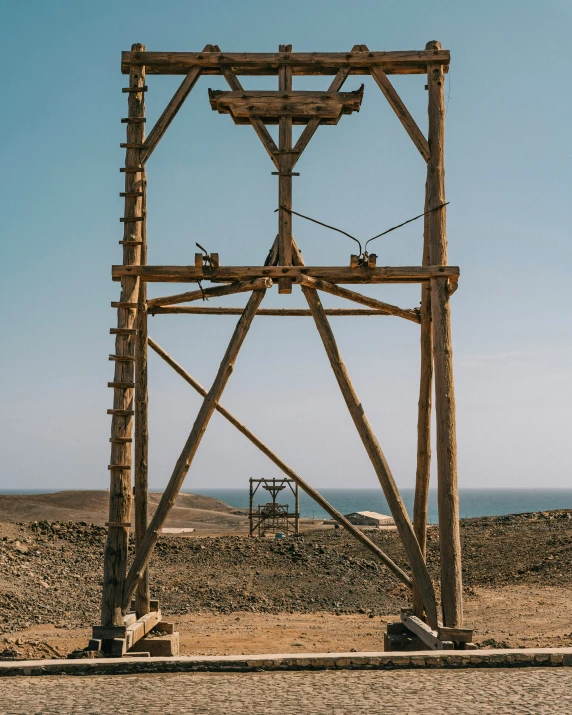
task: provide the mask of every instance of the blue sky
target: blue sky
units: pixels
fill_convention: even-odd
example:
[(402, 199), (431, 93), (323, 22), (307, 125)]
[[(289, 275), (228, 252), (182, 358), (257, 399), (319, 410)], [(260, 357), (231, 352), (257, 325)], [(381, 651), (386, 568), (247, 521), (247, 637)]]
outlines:
[[(0, 488), (106, 488), (112, 369), (106, 355), (113, 351), (111, 300), (118, 299), (119, 287), (110, 281), (110, 265), (120, 262), (122, 176), (125, 102), (119, 52), (140, 41), (150, 50), (198, 50), (213, 42), (226, 51), (273, 51), (283, 42), (300, 51), (344, 51), (361, 42), (376, 50), (423, 49), (428, 40), (439, 39), (453, 56), (447, 83), (446, 159), (450, 263), (461, 265), (460, 288), (452, 299), (461, 487), (568, 487), (572, 391), (572, 346), (568, 288), (571, 259), (570, 34), (572, 7), (564, 0), (453, 2), (312, 1), (184, 2), (180, 1), (1, 2), (0, 51), (4, 55), (1, 165), (2, 239), (2, 462)], [(206, 88), (225, 87), (220, 77), (202, 78), (149, 162), (149, 263), (192, 264), (197, 239), (229, 264), (260, 264), (276, 232), (277, 187), (272, 165), (254, 132), (210, 111)], [(260, 319), (254, 323), (222, 401), (311, 483), (319, 487), (376, 486), (376, 479), (344, 405), (311, 319)], [(422, 211), (425, 164), (371, 78), (349, 77), (345, 90), (366, 83), (362, 110), (332, 127), (321, 127), (298, 164), (294, 190), (295, 209), (367, 238)], [(335, 319), (332, 324), (355, 386), (401, 487), (413, 486), (418, 382), (418, 327), (396, 318)], [(165, 485), (201, 402), (188, 386), (153, 354), (150, 367), (151, 485)], [(274, 467), (215, 414), (184, 487), (245, 487), (249, 477), (278, 476)], [(150, 334), (205, 385), (211, 382), (236, 320), (232, 318), (158, 316), (150, 320)], [(347, 265), (353, 246), (349, 240), (295, 218), (293, 231), (309, 264)], [(380, 265), (411, 265), (421, 262), (421, 222), (416, 222), (376, 242)], [(426, 95), (423, 75), (392, 80), (421, 127), (426, 128)], [(182, 79), (178, 77), (149, 77), (148, 130)], [(376, 286), (366, 292), (407, 307), (419, 304), (418, 287)], [(303, 306), (301, 295), (278, 296), (274, 290), (264, 301), (269, 306)], [(295, 88), (326, 87), (329, 79), (294, 79)], [(246, 88), (271, 88), (272, 79), (244, 78)], [(245, 296), (216, 301), (216, 305), (243, 305)], [(343, 305), (338, 299), (323, 299), (327, 306)]]

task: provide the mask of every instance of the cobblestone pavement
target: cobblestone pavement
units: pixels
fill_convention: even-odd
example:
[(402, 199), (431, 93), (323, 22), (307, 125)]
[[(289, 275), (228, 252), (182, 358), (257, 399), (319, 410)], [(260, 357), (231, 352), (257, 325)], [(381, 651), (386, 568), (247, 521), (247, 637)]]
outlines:
[(572, 668), (523, 668), (519, 669), (473, 669), (465, 670), (300, 672), (157, 674), (152, 675), (7, 677), (0, 680), (0, 714), (114, 714), (133, 713), (169, 715), (188, 713), (265, 715), (272, 712), (294, 715), (301, 713), (336, 715), (357, 712), (365, 708), (371, 713), (475, 713), (572, 713)]

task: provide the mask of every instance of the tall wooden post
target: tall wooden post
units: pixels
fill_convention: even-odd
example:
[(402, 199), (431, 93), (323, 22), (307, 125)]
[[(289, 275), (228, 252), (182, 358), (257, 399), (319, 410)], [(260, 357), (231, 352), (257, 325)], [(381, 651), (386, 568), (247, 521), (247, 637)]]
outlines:
[[(439, 524), (441, 567), (441, 592), (444, 626), (461, 627), (463, 619), (462, 594), (462, 578), (458, 499), (456, 425), (451, 325), (448, 282), (447, 278), (431, 278), (431, 301), (435, 386)], [(428, 68), (428, 111), (429, 119), (428, 140), (430, 151), (427, 176), (428, 208), (433, 209), (445, 204), (444, 137), (445, 107), (444, 102), (444, 73), (442, 64), (429, 63)], [(445, 206), (429, 214), (429, 237), (430, 261), (432, 265), (447, 265), (446, 211)], [(440, 49), (440, 42), (429, 42), (426, 49)]]
[[(417, 440), (417, 456), (416, 479), (413, 518), (413, 526), (424, 559), (426, 555), (427, 527), (431, 460), (431, 419), (433, 364), (432, 357), (431, 292), (431, 283), (423, 283), (421, 290), (421, 305), (420, 318), (421, 322), (420, 337), (420, 385), (418, 405)], [(429, 218), (427, 214), (424, 218), (424, 240), (422, 265), (429, 265)], [(423, 617), (423, 607), (420, 594), (414, 583), (413, 596), (413, 608), (416, 616)], [(427, 192), (426, 190), (425, 211), (427, 211)]]
[[(146, 283), (140, 280), (137, 320), (135, 375), (135, 437), (134, 460), (134, 495), (135, 544), (138, 549), (147, 528), (148, 516), (148, 383), (147, 364), (148, 342), (146, 302)], [(135, 595), (135, 607), (138, 618), (150, 612), (150, 597), (149, 568), (146, 568)], [(142, 190), (143, 188), (141, 265), (146, 265), (147, 259), (146, 226), (146, 175), (143, 175)]]
[[(118, 310), (117, 328), (110, 331), (116, 336), (114, 381), (108, 385), (114, 389), (113, 409), (108, 411), (112, 416), (111, 434), (110, 495), (108, 534), (104, 564), (104, 576), (101, 619), (102, 625), (123, 625), (122, 598), (126, 571), (132, 495), (131, 476), (131, 454), (133, 405), (136, 320), (139, 291), (139, 281), (137, 277), (127, 276), (121, 279), (121, 295)], [(141, 66), (131, 66), (128, 93), (128, 111), (124, 206), (123, 265), (139, 265), (141, 257), (143, 206), (143, 172), (139, 167), (139, 147), (143, 141), (145, 105), (143, 89), (145, 81), (145, 68)], [(145, 51), (145, 45), (134, 44), (131, 51)]]
[(295, 520), (295, 533), (299, 533), (299, 515), (300, 511), (299, 506), (299, 488), (297, 482), (295, 485), (295, 515), (296, 513)]
[[(278, 158), (279, 172), (279, 212), (278, 265), (287, 266), (292, 265), (292, 215), (289, 211), (292, 207), (292, 168), (293, 164), (292, 143), (292, 116), (279, 116), (279, 153)], [(279, 91), (292, 91), (292, 69), (283, 66), (279, 70)], [(291, 293), (292, 280), (287, 278), (280, 278), (278, 282), (278, 293)], [(279, 45), (279, 52), (291, 52), (292, 45)]]

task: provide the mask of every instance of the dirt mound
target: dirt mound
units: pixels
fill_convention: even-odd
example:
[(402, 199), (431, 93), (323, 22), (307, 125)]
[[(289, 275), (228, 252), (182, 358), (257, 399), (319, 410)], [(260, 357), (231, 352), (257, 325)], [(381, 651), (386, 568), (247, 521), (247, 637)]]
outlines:
[[(109, 491), (70, 490), (46, 494), (0, 495), (0, 522), (68, 521), (85, 522), (103, 525), (108, 519)], [(183, 527), (204, 524), (215, 524), (223, 528), (232, 528), (241, 525), (245, 520), (245, 511), (231, 506), (215, 498), (192, 494), (180, 494), (167, 522), (167, 526)], [(154, 512), (161, 496), (160, 492), (149, 494), (150, 514)]]

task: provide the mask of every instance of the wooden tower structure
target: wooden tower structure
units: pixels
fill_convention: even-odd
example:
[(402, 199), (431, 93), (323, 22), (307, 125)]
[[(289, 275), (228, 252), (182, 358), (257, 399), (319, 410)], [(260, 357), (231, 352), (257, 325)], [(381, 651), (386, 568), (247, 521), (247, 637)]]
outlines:
[[(113, 395), (111, 437), (109, 529), (105, 557), (101, 623), (93, 632), (104, 644), (124, 634), (127, 621), (145, 622), (151, 612), (148, 565), (165, 521), (182, 485), (213, 412), (217, 410), (277, 465), (280, 469), (388, 567), (412, 592), (412, 616), (430, 648), (471, 640), (463, 630), (462, 592), (450, 298), (458, 284), (459, 268), (447, 265), (444, 153), (444, 81), (450, 58), (439, 42), (430, 42), (422, 51), (372, 52), (363, 44), (346, 53), (297, 53), (288, 45), (281, 45), (277, 53), (223, 53), (217, 45), (207, 45), (202, 52), (149, 52), (138, 43), (122, 55), (122, 72), (128, 76), (126, 131), (124, 176), (123, 261), (112, 268), (112, 278), (121, 284), (120, 300), (111, 304), (117, 311), (117, 327), (110, 330), (115, 336)], [(252, 320), (258, 315), (312, 315), (352, 419), (376, 473), (405, 549), (411, 576), (346, 519), (262, 441), (219, 403)], [(418, 266), (377, 267), (375, 255), (352, 256), (349, 266), (306, 266), (292, 235), (292, 179), (297, 162), (320, 124), (336, 124), (343, 115), (359, 110), (364, 92), (341, 92), (348, 75), (371, 75), (417, 148), (427, 170), (423, 245)], [(225, 267), (217, 254), (196, 254), (194, 266), (146, 265), (146, 165), (152, 153), (201, 75), (223, 75), (231, 91), (209, 91), (212, 110), (228, 114), (236, 124), (251, 124), (277, 170), (279, 195), (278, 234), (263, 265)], [(394, 316), (420, 325), (421, 364), (415, 504), (413, 523), (409, 519), (384, 453), (367, 419), (336, 344), (328, 316), (337, 314)], [(147, 520), (148, 438), (147, 355), (149, 346), (205, 399), (152, 520)], [(207, 390), (147, 335), (147, 316), (166, 313), (239, 314), (239, 319), (212, 386)], [(440, 610), (425, 559), (433, 379), (435, 395), (439, 523), (441, 563)], [(390, 74), (426, 74), (428, 95), (428, 135), (423, 134), (389, 80)], [(418, 283), (421, 288), (421, 308), (405, 309), (363, 295), (341, 284)], [(182, 83), (149, 134), (145, 133), (145, 99), (148, 77), (156, 75), (182, 75)], [(265, 292), (277, 284), (279, 293), (291, 293), (294, 284), (303, 291), (309, 310), (261, 309)], [(196, 283), (211, 282), (213, 286), (146, 300), (146, 282)], [(249, 296), (244, 309), (193, 307), (193, 300), (242, 292)], [(333, 76), (326, 91), (294, 91), (292, 78), (300, 75)], [(276, 91), (246, 91), (238, 78), (242, 76), (276, 75)], [(320, 291), (343, 297), (368, 309), (324, 310), (320, 299)], [(128, 569), (128, 540), (131, 526), (135, 534), (135, 557)], [(305, 125), (299, 139), (293, 144), (292, 125)], [(277, 145), (266, 127), (277, 123), (279, 138)], [(127, 614), (134, 596), (136, 614)], [(134, 493), (134, 525), (129, 521)]]
[[(279, 531), (286, 535), (290, 533), (299, 533), (299, 488), (297, 483), (287, 478), (263, 478), (257, 479), (249, 478), (249, 535), (253, 536), (257, 531), (259, 536), (263, 536), (266, 532), (275, 533)], [(277, 498), (280, 492), (289, 488), (294, 498), (294, 512), (289, 511), (289, 504), (277, 504)], [(254, 508), (254, 498), (260, 487), (269, 493), (271, 501)]]

